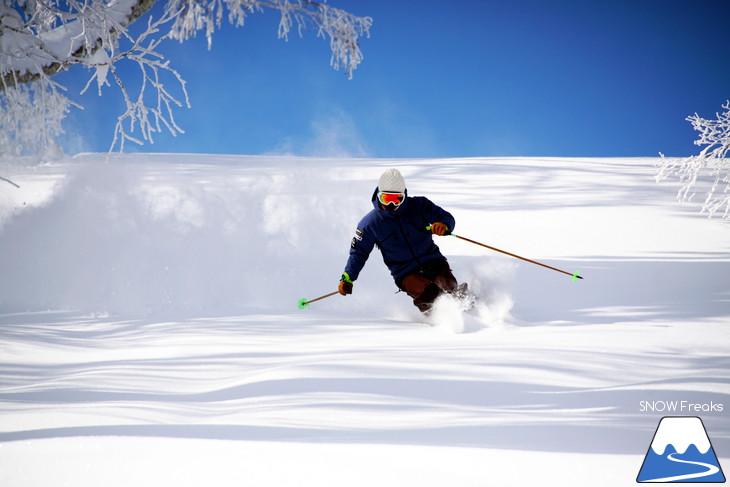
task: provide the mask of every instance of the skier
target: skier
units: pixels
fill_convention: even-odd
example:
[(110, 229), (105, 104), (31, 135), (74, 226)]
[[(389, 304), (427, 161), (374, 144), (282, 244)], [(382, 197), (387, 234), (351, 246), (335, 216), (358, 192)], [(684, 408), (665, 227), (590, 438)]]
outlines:
[(421, 312), (428, 313), (437, 297), (443, 293), (453, 293), (461, 291), (447, 261), (433, 240), (433, 234), (443, 236), (454, 230), (455, 220), (452, 215), (424, 197), (408, 197), (404, 179), (398, 169), (389, 169), (382, 174), (372, 197), (373, 208), (359, 223), (352, 241), (348, 259), (338, 287), (339, 294), (346, 295), (352, 293), (354, 283), (375, 245), (380, 249), (383, 259), (399, 289), (407, 293)]

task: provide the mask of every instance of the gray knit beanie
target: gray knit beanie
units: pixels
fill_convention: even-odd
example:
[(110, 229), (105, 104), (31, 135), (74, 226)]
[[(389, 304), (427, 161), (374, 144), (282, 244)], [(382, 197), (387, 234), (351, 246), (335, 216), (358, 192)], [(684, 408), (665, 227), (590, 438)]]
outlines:
[(389, 169), (381, 175), (378, 184), (378, 189), (382, 192), (388, 192), (401, 193), (405, 192), (406, 187), (404, 179), (400, 172), (396, 169)]

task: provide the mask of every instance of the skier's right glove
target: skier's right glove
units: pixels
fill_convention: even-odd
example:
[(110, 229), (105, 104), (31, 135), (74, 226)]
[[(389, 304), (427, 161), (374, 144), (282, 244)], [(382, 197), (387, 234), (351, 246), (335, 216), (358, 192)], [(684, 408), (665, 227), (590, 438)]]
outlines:
[(343, 273), (342, 277), (338, 286), (338, 290), (341, 295), (345, 295), (352, 294), (353, 288), (353, 282), (346, 273)]

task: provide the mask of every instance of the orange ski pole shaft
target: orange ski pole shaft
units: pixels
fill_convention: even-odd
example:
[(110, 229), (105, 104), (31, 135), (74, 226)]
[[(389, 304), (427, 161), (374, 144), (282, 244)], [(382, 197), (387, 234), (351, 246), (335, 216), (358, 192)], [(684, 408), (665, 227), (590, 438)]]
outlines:
[[(495, 251), (499, 252), (512, 257), (537, 265), (562, 273), (573, 277), (573, 281), (576, 281), (576, 279), (584, 279), (577, 273), (572, 273), (547, 265), (509, 252), (472, 240), (468, 238), (464, 237), (451, 233), (449, 235), (479, 246)], [(430, 230), (430, 226), (426, 228)]]

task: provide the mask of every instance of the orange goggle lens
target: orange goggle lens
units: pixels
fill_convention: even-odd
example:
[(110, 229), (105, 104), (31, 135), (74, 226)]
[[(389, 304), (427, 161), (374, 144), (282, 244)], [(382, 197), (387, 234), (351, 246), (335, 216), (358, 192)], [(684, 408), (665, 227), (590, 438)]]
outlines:
[(378, 197), (379, 201), (384, 205), (393, 204), (396, 206), (402, 204), (405, 198), (405, 193), (397, 193), (379, 192)]

